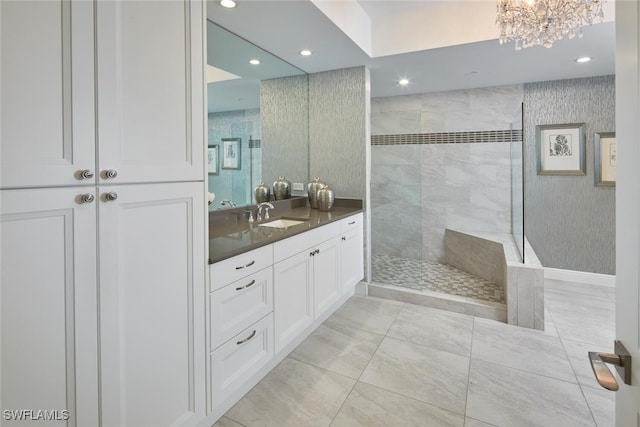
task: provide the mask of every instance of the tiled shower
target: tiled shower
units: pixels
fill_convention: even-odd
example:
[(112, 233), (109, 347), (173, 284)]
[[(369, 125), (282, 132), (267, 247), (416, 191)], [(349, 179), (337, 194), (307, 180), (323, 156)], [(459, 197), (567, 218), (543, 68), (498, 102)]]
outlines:
[(523, 85), (496, 87), (371, 99), (371, 191), (372, 277), (373, 283), (396, 286), (414, 291), (442, 293), (475, 300), (504, 303), (504, 290), (499, 286), (445, 264), (445, 229), (502, 235), (513, 234), (516, 241), (521, 241), (523, 233), (522, 182), (522, 111)]

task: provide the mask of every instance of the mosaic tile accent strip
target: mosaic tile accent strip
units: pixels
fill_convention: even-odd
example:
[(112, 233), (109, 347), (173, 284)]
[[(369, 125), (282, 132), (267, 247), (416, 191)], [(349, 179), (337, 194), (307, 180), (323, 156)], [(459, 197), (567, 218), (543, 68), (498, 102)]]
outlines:
[(408, 258), (403, 258), (386, 255), (372, 255), (372, 277), (374, 282), (398, 286), (420, 291), (431, 291), (486, 301), (501, 303), (505, 303), (504, 290), (500, 286), (445, 264), (434, 261), (420, 260)]
[(493, 131), (476, 131), (454, 132), (425, 133), (409, 134), (375, 135), (371, 135), (371, 145), (393, 145), (416, 144), (441, 144), (464, 143), (487, 143), (510, 142), (517, 142), (522, 141), (522, 130), (495, 130)]

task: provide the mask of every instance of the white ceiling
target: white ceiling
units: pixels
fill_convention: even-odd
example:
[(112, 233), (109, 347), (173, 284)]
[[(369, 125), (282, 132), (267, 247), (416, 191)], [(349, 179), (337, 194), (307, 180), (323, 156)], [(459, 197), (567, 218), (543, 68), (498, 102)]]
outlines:
[[(377, 97), (491, 86), (614, 74), (615, 26), (612, 20), (613, 0), (606, 11), (608, 22), (586, 27), (582, 38), (557, 42), (549, 49), (539, 46), (516, 51), (512, 44), (500, 45), (497, 40), (498, 33), (495, 24), (495, 1), (481, 0), (274, 0), (237, 0), (239, 6), (230, 10), (220, 7), (217, 1), (209, 0), (207, 16), (210, 20), (308, 73), (366, 65), (371, 71), (371, 97)], [(591, 56), (593, 61), (578, 65), (574, 60), (582, 56)], [(396, 82), (404, 76), (412, 81), (408, 87), (400, 87)], [(314, 51), (312, 57), (302, 57), (298, 52), (304, 48)]]

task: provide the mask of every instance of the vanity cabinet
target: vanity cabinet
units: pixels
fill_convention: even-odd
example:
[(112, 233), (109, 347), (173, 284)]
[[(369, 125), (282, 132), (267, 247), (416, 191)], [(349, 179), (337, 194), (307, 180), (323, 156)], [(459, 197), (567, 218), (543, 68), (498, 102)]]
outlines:
[(278, 353), (312, 323), (314, 318), (313, 289), (313, 259), (311, 253), (306, 251), (274, 264), (274, 300), (275, 314), (274, 318), (275, 328), (275, 351)]
[(364, 252), (363, 229), (363, 214), (360, 213), (341, 220), (340, 255), (341, 260), (340, 269), (342, 292), (346, 292), (362, 280), (364, 276)]
[(313, 322), (315, 318), (337, 300), (340, 294), (338, 242), (339, 224), (335, 222), (279, 242), (274, 243), (274, 264), (275, 348), (276, 354), (282, 350)]
[(273, 245), (268, 245), (210, 265), (209, 290), (209, 344), (210, 348), (209, 361), (209, 372), (211, 396), (210, 404), (213, 409), (220, 404), (273, 358), (274, 352), (273, 304)]
[(205, 417), (205, 319), (204, 84), (203, 79), (204, 3), (198, 0), (132, 1), (0, 1), (1, 61), (1, 133), (0, 202), (2, 245), (2, 320), (0, 380), (2, 409), (69, 410), (70, 426), (193, 426)]
[(208, 314), (210, 351), (209, 359), (210, 417), (219, 417), (226, 411), (318, 326), (343, 301), (353, 294), (353, 286), (363, 278), (362, 212), (309, 230), (210, 265)]

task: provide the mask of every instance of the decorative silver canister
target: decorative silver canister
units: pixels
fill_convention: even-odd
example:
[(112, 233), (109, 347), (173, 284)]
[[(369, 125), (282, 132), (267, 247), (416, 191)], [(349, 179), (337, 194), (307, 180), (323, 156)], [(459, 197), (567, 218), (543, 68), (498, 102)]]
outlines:
[(270, 194), (271, 192), (269, 187), (264, 184), (264, 182), (261, 182), (255, 189), (255, 198), (257, 203), (268, 202), (270, 201)]
[(312, 182), (308, 183), (308, 197), (311, 208), (318, 209), (318, 203), (317, 194), (320, 189), (326, 184), (322, 182), (319, 178), (315, 178)]
[(291, 198), (291, 183), (282, 176), (277, 179), (273, 184), (273, 192), (275, 200), (280, 200), (287, 199)]
[(318, 207), (320, 211), (326, 212), (331, 210), (333, 206), (335, 198), (334, 191), (329, 188), (328, 185), (324, 185), (317, 193), (317, 197)]

